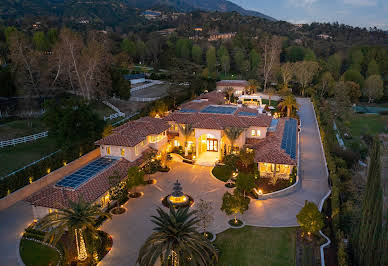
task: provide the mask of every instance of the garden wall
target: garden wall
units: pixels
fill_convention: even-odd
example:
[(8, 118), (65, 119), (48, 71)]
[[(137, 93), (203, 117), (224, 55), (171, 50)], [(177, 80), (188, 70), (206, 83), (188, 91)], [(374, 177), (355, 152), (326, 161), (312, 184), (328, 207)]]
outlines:
[(83, 166), (89, 162), (95, 159), (100, 156), (100, 149), (98, 148), (77, 159), (58, 169), (50, 173), (26, 186), (13, 192), (7, 196), (0, 199), (0, 211), (7, 208), (11, 206), (17, 202), (26, 198), (44, 187), (57, 181), (75, 171)]

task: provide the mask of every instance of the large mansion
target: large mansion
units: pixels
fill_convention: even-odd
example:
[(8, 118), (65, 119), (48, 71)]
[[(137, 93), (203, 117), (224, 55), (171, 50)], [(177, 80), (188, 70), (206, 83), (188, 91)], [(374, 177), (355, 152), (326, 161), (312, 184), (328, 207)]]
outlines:
[[(89, 202), (97, 202), (105, 207), (109, 201), (109, 176), (115, 174), (124, 178), (129, 167), (142, 164), (143, 154), (148, 150), (152, 149), (158, 153), (167, 152), (173, 152), (177, 149), (185, 148), (194, 163), (202, 165), (213, 165), (227, 154), (245, 148), (255, 152), (254, 160), (262, 177), (277, 175), (280, 178), (288, 179), (293, 167), (297, 166), (298, 146), (298, 124), (296, 119), (290, 118), (275, 118), (269, 114), (262, 112), (262, 108), (255, 106), (249, 108), (245, 105), (226, 105), (224, 93), (216, 91), (201, 95), (196, 99), (181, 105), (179, 110), (173, 112), (162, 118), (144, 117), (134, 121), (130, 121), (114, 129), (113, 133), (97, 141), (100, 151), (100, 157), (73, 173), (42, 189), (26, 199), (33, 207), (35, 217), (39, 218), (56, 209), (68, 206), (68, 200), (75, 200), (80, 197)], [(237, 138), (232, 141), (228, 136), (227, 132), (237, 128), (241, 132)], [(189, 135), (183, 128), (190, 127)]]

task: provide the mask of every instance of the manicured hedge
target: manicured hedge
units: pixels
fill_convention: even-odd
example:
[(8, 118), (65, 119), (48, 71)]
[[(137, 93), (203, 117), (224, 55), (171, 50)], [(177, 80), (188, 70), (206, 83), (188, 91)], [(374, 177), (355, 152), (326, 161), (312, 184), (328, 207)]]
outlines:
[(44, 160), (40, 161), (40, 162), (12, 175), (0, 180), (0, 199), (15, 191), (29, 184), (30, 184), (30, 178), (34, 181), (39, 179), (44, 176), (48, 173), (48, 168), (50, 172), (51, 172), (63, 166), (64, 162), (68, 163), (80, 157), (80, 155), (83, 155), (95, 148), (94, 145), (86, 145), (76, 148), (69, 149), (66, 151), (61, 151)]
[(312, 99), (318, 122), (328, 168), (329, 172), (329, 181), (331, 185), (331, 190), (332, 190), (330, 198), (331, 206), (331, 226), (334, 239), (331, 239), (337, 247), (338, 251), (337, 253), (338, 261), (343, 261), (347, 254), (339, 244), (342, 240), (344, 231), (349, 230), (348, 228), (341, 228), (341, 214), (342, 216), (341, 207), (341, 178), (349, 174), (349, 171), (346, 167), (346, 163), (342, 158), (334, 156), (333, 154), (335, 139), (332, 124), (333, 126), (333, 119), (330, 115), (330, 111), (326, 110), (321, 100), (313, 96)]

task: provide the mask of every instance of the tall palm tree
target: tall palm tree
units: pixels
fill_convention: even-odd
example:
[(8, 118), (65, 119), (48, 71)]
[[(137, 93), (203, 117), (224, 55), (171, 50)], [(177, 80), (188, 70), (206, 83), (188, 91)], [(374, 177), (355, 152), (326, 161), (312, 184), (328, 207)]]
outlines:
[(299, 109), (299, 105), (296, 101), (295, 97), (293, 95), (289, 95), (285, 97), (284, 97), (283, 101), (281, 101), (278, 105), (278, 106), (283, 112), (286, 108), (287, 110), (287, 117), (290, 117), (291, 115), (291, 113), (294, 108), (297, 110)]
[(193, 134), (194, 130), (192, 124), (186, 124), (182, 125), (178, 124), (179, 128), (180, 133), (181, 132), (185, 139), (185, 156), (189, 155), (188, 154), (188, 138)]
[(195, 215), (196, 211), (189, 212), (189, 207), (182, 208), (175, 210), (172, 206), (168, 214), (160, 208), (157, 208), (158, 216), (152, 216), (152, 221), (156, 226), (153, 232), (140, 249), (137, 262), (141, 266), (145, 265), (150, 266), (155, 264), (159, 258), (162, 260), (162, 265), (212, 265), (218, 260), (218, 256), (213, 246), (203, 235), (196, 231), (195, 226), (199, 221)]
[(45, 236), (45, 241), (49, 241), (52, 243), (56, 243), (67, 230), (75, 239), (77, 248), (78, 259), (82, 261), (86, 259), (88, 255), (87, 255), (83, 233), (82, 232), (86, 230), (94, 236), (97, 236), (97, 229), (95, 225), (96, 218), (100, 216), (111, 218), (111, 215), (102, 211), (99, 205), (95, 204), (90, 204), (80, 198), (77, 202), (69, 201), (69, 208), (63, 208), (48, 214), (38, 222), (37, 226), (44, 230), (48, 230)]
[(225, 134), (230, 141), (231, 143), (231, 150), (233, 150), (234, 144), (234, 143), (239, 137), (243, 131), (243, 129), (242, 128), (234, 127), (227, 127), (229, 128), (225, 128), (224, 131)]

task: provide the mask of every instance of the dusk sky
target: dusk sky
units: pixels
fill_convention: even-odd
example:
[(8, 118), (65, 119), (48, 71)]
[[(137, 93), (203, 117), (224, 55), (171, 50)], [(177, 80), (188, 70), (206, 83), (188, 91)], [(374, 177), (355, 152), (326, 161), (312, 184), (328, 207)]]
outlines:
[(388, 30), (388, 0), (229, 0), (247, 9), (255, 10), (280, 20), (285, 20), (294, 23), (308, 23), (316, 21), (321, 22), (337, 22), (347, 24), (354, 26), (359, 26), (366, 27), (375, 26), (381, 29)]

